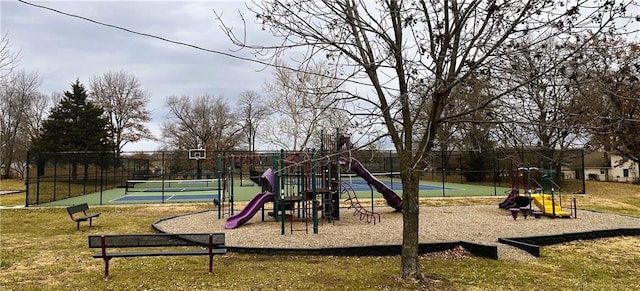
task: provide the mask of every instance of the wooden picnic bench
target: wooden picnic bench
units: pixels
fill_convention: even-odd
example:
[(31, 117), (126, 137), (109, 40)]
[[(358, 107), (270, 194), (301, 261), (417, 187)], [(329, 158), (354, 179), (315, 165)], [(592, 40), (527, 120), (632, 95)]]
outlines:
[[(97, 213), (87, 214), (89, 207), (87, 203), (82, 203), (84, 204), (81, 204), (70, 206), (66, 208), (68, 213), (70, 216), (71, 220), (77, 223), (77, 230), (79, 230), (80, 222), (89, 220), (89, 226), (92, 226), (92, 222), (93, 218), (99, 217), (100, 213)], [(74, 216), (78, 213), (82, 213), (82, 217), (78, 217)]]
[[(89, 248), (100, 248), (101, 252), (93, 255), (93, 258), (103, 258), (105, 265), (104, 277), (106, 280), (109, 275), (109, 261), (113, 258), (125, 258), (151, 256), (209, 256), (209, 273), (213, 272), (213, 255), (226, 254), (225, 241), (225, 233), (209, 233), (174, 234), (158, 233), (156, 234), (132, 234), (92, 235), (88, 236), (88, 240)], [(157, 248), (152, 250), (139, 252), (131, 252), (127, 251), (117, 252), (108, 252), (107, 248)], [(184, 246), (196, 246), (201, 248), (192, 250), (166, 250), (166, 247), (181, 247)], [(159, 247), (165, 247), (160, 250)]]

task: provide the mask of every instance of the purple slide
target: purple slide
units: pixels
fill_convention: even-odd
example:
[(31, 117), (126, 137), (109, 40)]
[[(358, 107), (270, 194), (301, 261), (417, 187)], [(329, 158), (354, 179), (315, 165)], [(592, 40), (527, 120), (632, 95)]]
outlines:
[(245, 208), (237, 214), (228, 218), (225, 224), (225, 229), (232, 229), (237, 227), (243, 224), (253, 217), (258, 210), (266, 203), (274, 201), (275, 197), (274, 193), (264, 192), (258, 194), (253, 198), (249, 202)]
[(516, 205), (515, 200), (515, 196), (510, 195), (506, 197), (506, 198), (503, 202), (499, 203), (499, 208), (510, 208)]
[(228, 218), (225, 224), (225, 229), (232, 229), (237, 227), (243, 224), (253, 217), (258, 210), (266, 203), (275, 201), (275, 196), (272, 192), (274, 187), (273, 187), (275, 180), (275, 176), (272, 169), (269, 168), (262, 174), (263, 192), (258, 194), (253, 198), (249, 202), (244, 209), (235, 215)]
[(393, 208), (397, 211), (402, 211), (402, 200), (394, 191), (389, 188), (383, 183), (372, 175), (359, 161), (352, 157), (350, 160), (345, 161), (350, 162), (351, 166), (350, 169), (363, 179), (369, 184), (373, 186), (377, 191), (383, 195), (387, 202), (387, 205)]

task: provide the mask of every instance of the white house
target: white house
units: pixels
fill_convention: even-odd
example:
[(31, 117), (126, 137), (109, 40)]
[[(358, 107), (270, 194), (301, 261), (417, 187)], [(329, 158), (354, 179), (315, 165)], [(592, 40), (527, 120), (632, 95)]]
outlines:
[(584, 159), (584, 177), (590, 180), (625, 182), (630, 182), (638, 180), (640, 178), (639, 167), (638, 163), (632, 161), (619, 155), (610, 152), (602, 151), (596, 151), (591, 153), (585, 154)]

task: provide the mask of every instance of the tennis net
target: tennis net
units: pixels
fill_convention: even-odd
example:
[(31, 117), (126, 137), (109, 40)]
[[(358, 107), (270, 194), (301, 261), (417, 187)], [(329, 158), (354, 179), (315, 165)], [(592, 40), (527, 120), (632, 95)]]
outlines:
[(126, 184), (126, 192), (184, 192), (207, 191), (213, 191), (219, 189), (218, 181), (214, 179), (197, 179), (193, 180), (128, 180)]

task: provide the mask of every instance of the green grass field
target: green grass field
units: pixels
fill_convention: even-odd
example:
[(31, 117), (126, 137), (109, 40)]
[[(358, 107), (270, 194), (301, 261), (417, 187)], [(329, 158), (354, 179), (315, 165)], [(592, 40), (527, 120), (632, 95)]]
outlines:
[[(624, 237), (582, 241), (545, 247), (541, 258), (525, 261), (505, 261), (443, 253), (422, 256), (419, 261), (428, 280), (417, 282), (403, 282), (397, 278), (401, 259), (397, 256), (379, 257), (354, 257), (280, 256), (237, 254), (215, 257), (213, 275), (207, 274), (206, 257), (163, 257), (113, 260), (111, 279), (105, 281), (102, 276), (103, 262), (91, 258), (92, 250), (87, 249), (87, 235), (107, 233), (152, 233), (150, 225), (159, 219), (209, 209), (213, 206), (207, 203), (183, 203), (178, 204), (118, 205), (92, 206), (92, 210), (103, 213), (93, 228), (84, 227), (78, 232), (63, 207), (0, 208), (0, 290), (276, 290), (557, 290), (638, 290), (640, 286), (640, 247), (640, 237)], [(640, 217), (640, 185), (597, 182), (587, 182), (587, 196), (578, 196), (580, 208)], [(474, 203), (489, 203), (487, 199), (434, 199), (420, 201), (426, 205), (454, 205)], [(24, 194), (0, 195), (0, 204), (4, 206), (24, 204)], [(6, 181), (0, 187), (5, 190)]]

